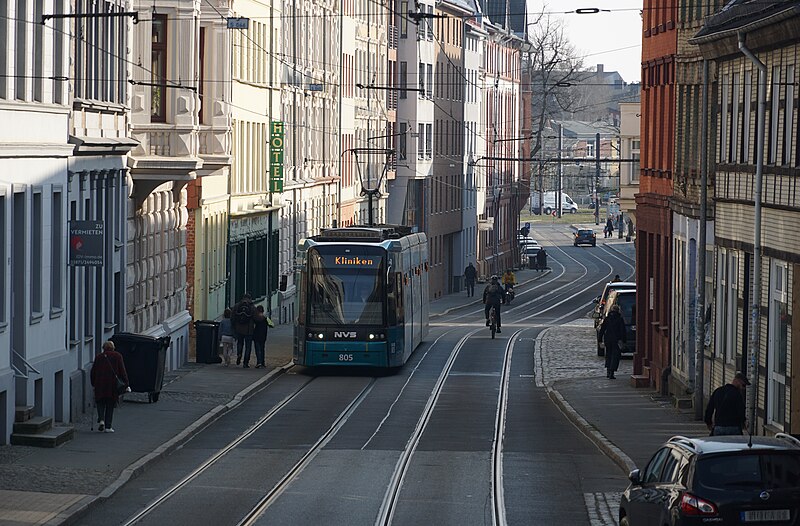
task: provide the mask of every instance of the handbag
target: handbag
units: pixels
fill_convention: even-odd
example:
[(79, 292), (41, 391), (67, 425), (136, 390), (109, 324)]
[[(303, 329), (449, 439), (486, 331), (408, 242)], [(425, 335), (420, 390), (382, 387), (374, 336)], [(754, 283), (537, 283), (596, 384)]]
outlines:
[(274, 323), (269, 316), (268, 318), (267, 316), (266, 321), (266, 322), (269, 328), (273, 328), (275, 327)]
[(110, 366), (115, 379), (115, 391), (117, 395), (121, 395), (126, 393), (128, 389), (128, 385), (121, 379), (119, 377), (114, 369), (113, 365), (108, 357), (105, 353), (102, 353), (106, 359)]

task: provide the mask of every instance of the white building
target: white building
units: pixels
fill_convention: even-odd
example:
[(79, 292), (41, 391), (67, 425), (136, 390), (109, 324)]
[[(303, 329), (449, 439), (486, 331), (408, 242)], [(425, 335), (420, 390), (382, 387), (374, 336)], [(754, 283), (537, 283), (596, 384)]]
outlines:
[(69, 74), (69, 32), (63, 18), (41, 25), (42, 15), (69, 12), (69, 2), (65, 0), (20, 0), (0, 3), (0, 123), (0, 201), (0, 355), (0, 443), (7, 443), (12, 430), (15, 406), (33, 406), (35, 414), (63, 421), (69, 418), (68, 378), (75, 365), (65, 338), (68, 317), (66, 288), (68, 162), (74, 146), (68, 143), (70, 107), (67, 78)]
[[(127, 178), (127, 154), (136, 143), (127, 137), (129, 121), (128, 96), (128, 63), (126, 52), (132, 19), (121, 14), (127, 10), (125, 0), (96, 3), (89, 0), (75, 0), (74, 7), (76, 14), (96, 13), (110, 16), (97, 25), (94, 18), (80, 18), (70, 21), (72, 30), (84, 37), (71, 40), (72, 74), (72, 98), (69, 142), (75, 146), (69, 161), (67, 216), (71, 226), (78, 227), (80, 221), (90, 221), (94, 226), (102, 224), (103, 238), (100, 264), (93, 266), (74, 265), (69, 268), (67, 280), (68, 316), (66, 337), (70, 354), (70, 397), (72, 418), (89, 409), (93, 399), (89, 376), (94, 357), (100, 351), (102, 343), (115, 333), (126, 330), (125, 307), (126, 279), (127, 203), (130, 188)], [(112, 54), (94, 42), (115, 42), (116, 52)], [(64, 21), (53, 20), (53, 24), (60, 24)]]
[(187, 309), (187, 183), (195, 179), (203, 164), (199, 154), (199, 125), (198, 60), (200, 0), (166, 0), (158, 3), (155, 10), (151, 2), (136, 0), (133, 5), (134, 10), (148, 13), (148, 19), (134, 25), (131, 62), (138, 65), (132, 68), (131, 120), (130, 133), (138, 143), (128, 159), (132, 186), (128, 209), (126, 328), (129, 332), (171, 338), (166, 368), (174, 368), (187, 361), (190, 315)]

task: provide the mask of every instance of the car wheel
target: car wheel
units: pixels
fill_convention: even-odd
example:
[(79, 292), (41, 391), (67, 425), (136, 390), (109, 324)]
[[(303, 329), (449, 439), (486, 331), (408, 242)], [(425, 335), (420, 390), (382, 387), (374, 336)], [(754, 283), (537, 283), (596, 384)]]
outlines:
[(577, 213), (577, 210), (576, 209), (572, 209), (571, 208), (570, 213), (575, 214)]

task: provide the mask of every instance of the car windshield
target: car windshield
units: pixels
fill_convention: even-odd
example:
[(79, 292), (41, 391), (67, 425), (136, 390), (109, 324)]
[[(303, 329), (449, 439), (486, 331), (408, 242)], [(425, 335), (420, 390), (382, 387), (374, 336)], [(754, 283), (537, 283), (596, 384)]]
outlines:
[(378, 247), (330, 245), (311, 248), (308, 253), (309, 299), (309, 323), (321, 325), (379, 325), (383, 323), (383, 271), (383, 259), (382, 249)]
[(734, 487), (782, 489), (800, 488), (800, 455), (792, 452), (768, 452), (756, 454), (735, 454), (702, 458), (697, 463), (695, 474), (695, 481), (697, 485), (711, 489), (719, 490), (729, 489)]
[(578, 234), (581, 235), (590, 235), (592, 234), (592, 230), (578, 230)]
[(635, 324), (635, 302), (636, 304), (635, 294), (618, 294), (616, 300), (616, 304), (619, 305), (623, 319), (625, 320), (626, 324), (630, 325)]

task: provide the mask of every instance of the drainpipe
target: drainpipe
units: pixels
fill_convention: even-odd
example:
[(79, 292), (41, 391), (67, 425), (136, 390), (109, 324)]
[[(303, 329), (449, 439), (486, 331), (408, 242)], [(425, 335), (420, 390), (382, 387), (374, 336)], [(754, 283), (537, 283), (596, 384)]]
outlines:
[(700, 204), (698, 233), (696, 275), (696, 296), (694, 362), (695, 368), (693, 391), (694, 397), (693, 403), (695, 418), (699, 420), (703, 419), (704, 391), (705, 304), (706, 253), (708, 157), (708, 121), (709, 117), (708, 102), (709, 97), (708, 92), (709, 68), (708, 60), (703, 59), (703, 90), (701, 106), (701, 128), (700, 132), (701, 142), (700, 160), (701, 164), (700, 195)]
[(761, 268), (761, 229), (763, 172), (767, 76), (767, 67), (745, 45), (746, 33), (738, 33), (739, 50), (759, 69), (756, 151), (756, 165), (754, 199), (754, 231), (753, 282), (751, 304), (751, 321), (749, 355), (746, 373), (751, 384), (747, 391), (747, 410), (750, 434), (755, 434), (756, 406), (758, 383), (758, 373), (760, 304), (762, 283)]

